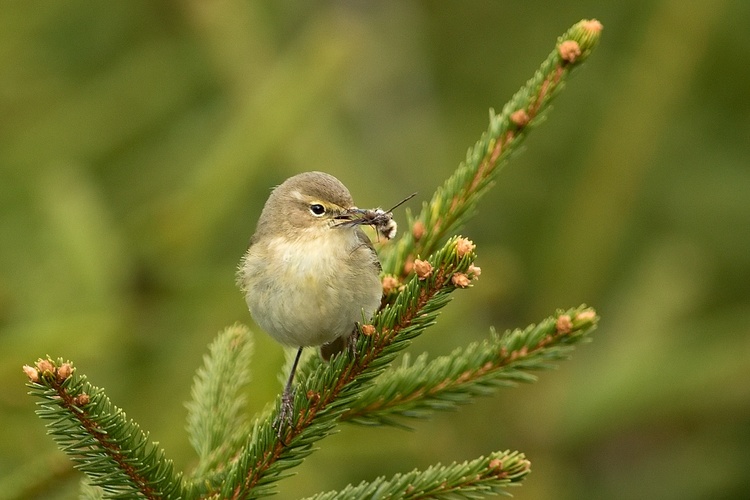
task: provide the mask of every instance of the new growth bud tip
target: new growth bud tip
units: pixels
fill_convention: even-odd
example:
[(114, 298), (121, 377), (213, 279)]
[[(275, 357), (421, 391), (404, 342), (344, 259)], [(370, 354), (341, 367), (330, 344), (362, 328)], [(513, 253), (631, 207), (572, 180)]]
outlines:
[(575, 319), (578, 321), (586, 322), (593, 321), (596, 317), (596, 313), (593, 309), (588, 309), (581, 312), (577, 315)]
[(563, 314), (558, 317), (556, 323), (556, 328), (557, 332), (562, 334), (566, 334), (572, 331), (573, 325), (572, 321), (569, 315)]
[(397, 290), (399, 285), (398, 279), (393, 276), (387, 275), (383, 277), (382, 282), (383, 291), (384, 295), (388, 295)]
[(58, 369), (56, 374), (57, 380), (61, 382), (67, 379), (72, 373), (73, 369), (71, 363), (63, 363)]
[(474, 280), (479, 278), (481, 275), (481, 267), (477, 266), (472, 263), (469, 267), (467, 271), (469, 276)]
[(33, 367), (27, 365), (23, 365), (23, 370), (28, 377), (30, 381), (35, 383), (40, 381), (39, 380), (39, 373), (37, 369)]
[(603, 27), (602, 23), (595, 19), (586, 20), (581, 23), (581, 27), (586, 31), (593, 33), (598, 33), (602, 31)]
[(36, 366), (39, 372), (43, 375), (46, 373), (54, 373), (55, 369), (54, 364), (50, 360), (46, 359), (38, 359)]
[(369, 324), (364, 324), (366, 325), (362, 325), (361, 330), (362, 334), (369, 337), (369, 336), (373, 335), (376, 331), (376, 329), (373, 325)]
[(461, 288), (465, 288), (469, 286), (470, 280), (466, 274), (462, 273), (456, 273), (452, 276), (451, 280), (454, 286)]
[(577, 41), (571, 40), (567, 40), (558, 45), (558, 51), (561, 58), (565, 61), (569, 63), (574, 63), (581, 54), (581, 50), (579, 45)]
[(458, 238), (455, 245), (457, 257), (462, 258), (475, 250), (476, 246), (472, 241), (466, 238)]
[(432, 273), (433, 267), (428, 261), (424, 260), (416, 259), (413, 264), (413, 268), (419, 280), (424, 280), (428, 278)]
[(510, 117), (511, 122), (517, 126), (517, 127), (521, 128), (527, 125), (530, 120), (528, 113), (524, 109), (519, 109), (511, 114)]

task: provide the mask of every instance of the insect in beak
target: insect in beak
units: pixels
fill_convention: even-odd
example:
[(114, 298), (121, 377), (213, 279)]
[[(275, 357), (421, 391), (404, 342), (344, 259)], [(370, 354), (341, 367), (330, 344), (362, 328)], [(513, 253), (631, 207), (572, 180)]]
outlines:
[(343, 220), (338, 226), (345, 226), (350, 227), (356, 225), (369, 225), (375, 229), (379, 235), (389, 240), (396, 236), (397, 228), (397, 224), (393, 219), (393, 210), (418, 194), (415, 192), (402, 200), (387, 211), (379, 208), (373, 209), (361, 209), (354, 207), (350, 208), (347, 212), (335, 218)]

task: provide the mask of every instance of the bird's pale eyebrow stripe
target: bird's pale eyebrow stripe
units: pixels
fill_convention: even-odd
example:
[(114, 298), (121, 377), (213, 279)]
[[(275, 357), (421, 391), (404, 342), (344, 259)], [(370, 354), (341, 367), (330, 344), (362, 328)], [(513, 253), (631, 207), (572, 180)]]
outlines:
[(306, 199), (299, 191), (295, 190), (290, 192), (291, 196), (301, 201), (306, 201)]

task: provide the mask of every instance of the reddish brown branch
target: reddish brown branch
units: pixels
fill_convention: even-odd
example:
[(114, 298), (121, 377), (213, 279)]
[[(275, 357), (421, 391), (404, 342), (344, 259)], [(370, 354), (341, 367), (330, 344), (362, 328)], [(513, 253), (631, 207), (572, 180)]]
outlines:
[[(454, 378), (446, 378), (428, 389), (422, 387), (409, 394), (402, 394), (386, 402), (382, 400), (376, 401), (364, 407), (351, 410), (342, 415), (341, 420), (352, 420), (358, 416), (381, 411), (408, 404), (412, 402), (437, 396), (442, 392), (456, 389), (468, 383), (474, 382), (482, 378), (505, 369), (512, 365), (535, 355), (551, 344), (559, 341), (574, 330), (572, 319), (566, 315), (560, 315), (557, 319), (555, 333), (547, 335), (531, 347), (525, 345), (514, 351), (509, 351), (504, 347), (499, 349), (496, 360), (486, 362), (480, 367), (464, 371)], [(578, 316), (580, 320), (588, 320), (591, 313), (586, 311), (585, 316)]]

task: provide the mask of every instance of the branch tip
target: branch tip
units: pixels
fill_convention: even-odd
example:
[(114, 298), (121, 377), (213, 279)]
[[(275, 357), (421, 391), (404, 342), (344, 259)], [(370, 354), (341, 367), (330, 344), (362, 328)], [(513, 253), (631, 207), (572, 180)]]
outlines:
[(42, 359), (40, 358), (37, 362), (36, 366), (41, 375), (44, 376), (54, 375), (56, 367), (51, 360), (47, 359)]
[(591, 19), (589, 20), (585, 20), (580, 23), (581, 28), (586, 31), (592, 34), (599, 34), (603, 30), (603, 26), (601, 22), (596, 19)]
[(591, 309), (587, 309), (582, 311), (576, 315), (575, 320), (578, 322), (593, 322), (597, 316), (595, 310)]
[(59, 382), (62, 382), (67, 379), (71, 375), (73, 371), (73, 366), (69, 363), (62, 363), (57, 370), (56, 377)]
[(470, 240), (462, 237), (457, 239), (455, 245), (457, 256), (460, 258), (462, 258), (476, 249), (476, 245)]
[(39, 383), (40, 379), (39, 371), (35, 368), (28, 365), (23, 365), (22, 369), (23, 369), (24, 373), (28, 376), (29, 380), (34, 383)]
[(461, 288), (465, 288), (469, 286), (471, 281), (467, 275), (460, 272), (452, 274), (451, 281), (456, 287)]

